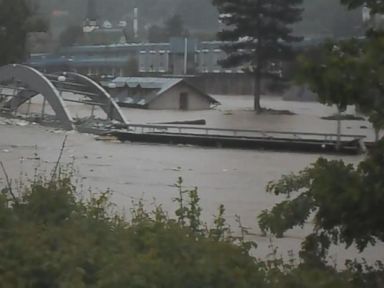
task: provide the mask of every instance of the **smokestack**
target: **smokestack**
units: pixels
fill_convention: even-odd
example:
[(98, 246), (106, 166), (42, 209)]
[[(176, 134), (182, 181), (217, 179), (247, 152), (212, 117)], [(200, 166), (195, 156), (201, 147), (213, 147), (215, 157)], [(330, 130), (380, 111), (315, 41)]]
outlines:
[(139, 37), (138, 32), (138, 22), (139, 12), (138, 8), (134, 8), (133, 26), (134, 36), (135, 40), (136, 39)]

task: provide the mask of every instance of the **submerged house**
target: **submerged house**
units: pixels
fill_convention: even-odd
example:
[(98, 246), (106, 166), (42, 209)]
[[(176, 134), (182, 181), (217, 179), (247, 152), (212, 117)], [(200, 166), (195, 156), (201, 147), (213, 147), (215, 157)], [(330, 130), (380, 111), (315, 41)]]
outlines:
[(218, 101), (181, 78), (160, 78), (138, 77), (119, 77), (109, 82), (102, 83), (102, 85), (108, 89), (111, 95), (120, 106), (146, 109), (193, 110), (206, 110), (220, 104)]

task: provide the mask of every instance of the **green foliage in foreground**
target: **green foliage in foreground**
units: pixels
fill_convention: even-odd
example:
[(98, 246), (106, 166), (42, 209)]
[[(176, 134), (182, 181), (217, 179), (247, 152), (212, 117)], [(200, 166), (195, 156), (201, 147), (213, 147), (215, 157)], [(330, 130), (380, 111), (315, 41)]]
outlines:
[[(292, 269), (285, 274), (285, 278), (277, 277), (281, 287), (300, 287), (300, 281), (314, 280), (313, 287), (341, 287), (384, 287), (384, 268), (382, 255), (377, 255), (377, 263), (373, 266), (351, 260), (346, 261), (346, 271), (336, 273), (332, 267), (327, 263), (328, 252), (332, 244), (337, 245), (343, 244), (347, 247), (355, 245), (361, 252), (370, 245), (376, 245), (377, 240), (384, 241), (384, 223), (383, 219), (384, 195), (384, 140), (380, 140), (372, 149), (365, 160), (355, 167), (342, 161), (331, 161), (321, 158), (310, 167), (298, 173), (284, 176), (278, 181), (269, 183), (267, 190), (276, 195), (284, 195), (286, 200), (274, 206), (270, 211), (266, 210), (259, 215), (259, 225), (262, 231), (283, 237), (284, 232), (297, 226), (302, 227), (309, 222), (313, 222), (313, 231), (303, 241), (300, 253), (301, 263), (298, 268)], [(292, 285), (285, 286), (288, 282)]]
[(172, 219), (159, 207), (150, 212), (145, 211), (143, 204), (138, 203), (132, 211), (132, 219), (129, 221), (113, 212), (107, 193), (89, 200), (79, 200), (76, 188), (71, 182), (70, 178), (61, 176), (53, 181), (38, 180), (32, 183), (20, 197), (10, 197), (9, 188), (4, 189), (0, 197), (0, 279), (1, 287), (142, 287), (263, 287), (264, 273), (261, 265), (253, 258), (249, 256), (247, 243), (229, 235), (223, 216), (222, 207), (215, 222), (216, 226), (209, 230), (200, 222), (197, 190), (184, 191), (179, 181), (180, 194), (177, 200), (180, 204), (176, 219)]
[(313, 233), (308, 236), (303, 244), (302, 256), (307, 262), (324, 260), (331, 244), (344, 244), (348, 247), (355, 244), (361, 252), (370, 244), (375, 245), (377, 240), (384, 241), (384, 223), (383, 219), (384, 195), (384, 140), (381, 140), (370, 152), (367, 158), (356, 167), (337, 160), (331, 161), (320, 158), (315, 164), (295, 175), (283, 176), (281, 180), (269, 184), (268, 191), (278, 195), (284, 195), (288, 198), (275, 206), (272, 210), (263, 212), (259, 217), (259, 223), (262, 230), (273, 233), (278, 236), (282, 236), (284, 232), (296, 226), (302, 226), (309, 221), (313, 221), (314, 225)]
[(305, 264), (295, 265), (295, 261), (286, 262), (278, 258), (263, 261), (251, 256), (250, 252), (255, 246), (241, 237), (234, 237), (224, 219), (224, 207), (220, 206), (212, 228), (208, 228), (200, 219), (201, 211), (197, 189), (183, 190), (181, 178), (177, 184), (179, 194), (175, 200), (178, 205), (175, 218), (169, 217), (159, 206), (150, 211), (145, 210), (142, 202), (137, 203), (131, 212), (130, 221), (114, 212), (114, 207), (109, 201), (109, 192), (85, 200), (81, 198), (69, 175), (52, 173), (52, 180), (39, 179), (34, 181), (18, 196), (9, 185), (0, 192), (0, 287), (17, 288), (106, 287), (110, 288), (131, 287), (266, 287), (270, 288), (293, 287), (313, 288), (346, 287), (377, 287), (376, 274), (383, 270), (382, 268), (368, 270), (359, 264), (351, 262), (347, 270), (341, 272), (329, 267), (315, 267)]

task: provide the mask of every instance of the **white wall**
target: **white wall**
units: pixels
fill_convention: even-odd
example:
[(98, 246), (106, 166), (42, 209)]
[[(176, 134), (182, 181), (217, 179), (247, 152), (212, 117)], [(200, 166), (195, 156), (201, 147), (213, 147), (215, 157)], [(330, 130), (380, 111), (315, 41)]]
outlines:
[(169, 90), (161, 96), (156, 99), (149, 104), (149, 109), (157, 109), (159, 110), (164, 109), (175, 110), (179, 110), (180, 106), (180, 93), (188, 93), (188, 110), (206, 110), (210, 108), (210, 104), (208, 99), (186, 85), (181, 83), (174, 87)]

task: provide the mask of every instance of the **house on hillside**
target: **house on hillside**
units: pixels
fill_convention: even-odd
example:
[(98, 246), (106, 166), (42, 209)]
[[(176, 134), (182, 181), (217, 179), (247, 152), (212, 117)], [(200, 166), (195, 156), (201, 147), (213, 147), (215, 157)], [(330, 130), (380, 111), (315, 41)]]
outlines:
[(206, 93), (200, 90), (186, 81), (180, 78), (160, 78), (138, 77), (120, 77), (108, 82), (102, 82), (102, 85), (108, 89), (111, 95), (120, 106), (137, 108), (165, 110), (206, 110), (220, 104), (220, 103)]

